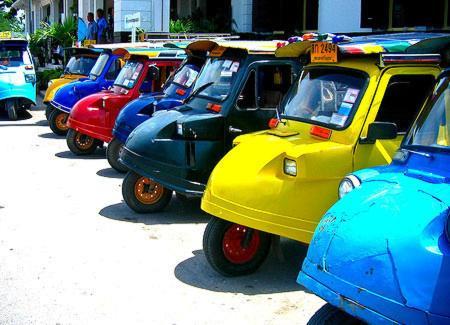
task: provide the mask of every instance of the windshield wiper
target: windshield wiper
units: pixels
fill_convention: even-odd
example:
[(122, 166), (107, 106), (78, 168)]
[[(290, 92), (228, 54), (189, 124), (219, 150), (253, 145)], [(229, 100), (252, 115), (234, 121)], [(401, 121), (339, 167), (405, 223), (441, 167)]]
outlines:
[(192, 92), (184, 101), (184, 103), (186, 103), (192, 98), (198, 94), (202, 91), (203, 91), (210, 86), (216, 82), (210, 82), (201, 86)]
[(408, 152), (416, 154), (430, 159), (433, 159), (433, 155), (432, 155), (428, 153), (417, 151), (409, 149), (403, 147), (402, 150), (408, 151)]

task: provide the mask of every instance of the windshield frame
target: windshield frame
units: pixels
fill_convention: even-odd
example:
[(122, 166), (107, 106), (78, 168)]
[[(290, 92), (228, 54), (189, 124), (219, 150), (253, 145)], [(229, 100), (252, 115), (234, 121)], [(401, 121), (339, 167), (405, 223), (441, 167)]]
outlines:
[[(283, 119), (296, 121), (311, 125), (315, 125), (327, 128), (332, 130), (339, 131), (343, 131), (352, 126), (353, 120), (359, 109), (362, 100), (365, 96), (370, 80), (369, 74), (365, 71), (357, 69), (345, 67), (338, 66), (320, 65), (315, 66), (305, 66), (302, 70), (300, 74), (296, 79), (291, 85), (289, 90), (284, 96), (281, 102), (280, 107), (280, 117)], [(287, 115), (284, 112), (287, 102), (289, 93), (293, 90), (296, 84), (298, 90), (298, 84), (307, 72), (313, 70), (333, 70), (340, 73), (346, 73), (352, 75), (360, 75), (364, 81), (363, 85), (358, 96), (358, 98), (353, 105), (357, 108), (352, 109), (351, 113), (348, 117), (344, 126), (340, 127), (338, 125), (326, 123), (309, 119)]]
[[(436, 81), (435, 87), (432, 92), (427, 98), (424, 103), (420, 112), (416, 118), (414, 122), (409, 128), (400, 146), (400, 150), (401, 149), (411, 150), (420, 152), (443, 153), (450, 153), (450, 146), (446, 147), (426, 145), (421, 145), (409, 144), (413, 136), (418, 130), (419, 123), (424, 123), (429, 116), (431, 111), (434, 107), (435, 104), (439, 99), (445, 90), (450, 89), (450, 75), (446, 74)], [(445, 84), (440, 85), (440, 88), (436, 89), (439, 84), (444, 79), (446, 80)], [(435, 90), (438, 91), (435, 96)]]
[[(99, 77), (101, 76), (104, 71), (106, 66), (107, 66), (110, 56), (108, 53), (101, 53), (97, 59), (89, 74), (89, 79), (95, 80)], [(107, 58), (102, 65), (99, 73), (97, 74), (93, 72), (96, 67), (97, 64), (102, 56), (106, 56)], [(91, 76), (94, 76), (94, 78), (92, 79)]]
[[(209, 57), (202, 67), (198, 74), (193, 86), (192, 91), (195, 92), (197, 88), (195, 87), (201, 87), (209, 82), (204, 83), (203, 85), (199, 85), (198, 82), (201, 75), (207, 67), (209, 61), (214, 59), (223, 61), (230, 60), (233, 62), (238, 60), (239, 64), (238, 70), (234, 73), (238, 74), (244, 69), (246, 58), (236, 57), (221, 56), (219, 57)], [(188, 103), (192, 101), (195, 98), (200, 98), (210, 100), (218, 103), (222, 103), (229, 99), (233, 93), (233, 89), (235, 88), (239, 81), (239, 76), (236, 76), (236, 78), (232, 84), (230, 84), (230, 89), (226, 97), (222, 99), (217, 98), (205, 95), (202, 95), (202, 93), (205, 89), (191, 97)], [(205, 88), (207, 89), (213, 85), (211, 85)]]

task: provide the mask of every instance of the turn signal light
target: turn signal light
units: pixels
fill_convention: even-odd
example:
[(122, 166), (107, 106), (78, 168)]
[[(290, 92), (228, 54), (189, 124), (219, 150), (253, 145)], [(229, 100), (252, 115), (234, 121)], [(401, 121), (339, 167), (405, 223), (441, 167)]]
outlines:
[(28, 70), (33, 70), (33, 66), (31, 65), (25, 65), (25, 69)]
[(279, 123), (279, 120), (277, 118), (273, 118), (271, 119), (270, 119), (268, 124), (269, 128), (273, 129), (277, 127)]
[(312, 126), (310, 130), (310, 133), (311, 135), (326, 139), (330, 139), (332, 132), (330, 129), (325, 128), (318, 126)]
[(222, 106), (217, 104), (209, 103), (207, 105), (207, 109), (212, 111), (218, 113), (221, 111)]
[(176, 91), (177, 94), (181, 96), (183, 96), (187, 93), (186, 92), (184, 89), (180, 88), (179, 87)]

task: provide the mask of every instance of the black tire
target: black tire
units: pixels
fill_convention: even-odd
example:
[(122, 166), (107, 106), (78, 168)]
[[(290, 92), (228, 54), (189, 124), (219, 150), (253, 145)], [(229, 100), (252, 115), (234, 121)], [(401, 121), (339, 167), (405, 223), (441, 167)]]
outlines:
[(327, 303), (318, 310), (310, 319), (307, 324), (310, 325), (356, 325), (363, 324), (365, 323), (352, 316), (348, 314), (342, 310), (328, 303)]
[(16, 121), (18, 118), (17, 109), (14, 100), (7, 100), (6, 103), (6, 108), (9, 120)]
[(67, 135), (68, 131), (68, 127), (62, 127), (61, 123), (67, 124), (68, 114), (57, 109), (53, 109), (50, 114), (48, 118), (49, 126), (52, 131), (56, 134), (62, 136)]
[[(266, 259), (270, 251), (272, 237), (270, 234), (256, 230), (251, 230), (258, 233), (259, 239), (259, 244), (255, 255), (247, 262), (239, 264), (233, 262), (226, 257), (223, 248), (223, 243), (225, 234), (232, 226), (236, 226), (236, 224), (230, 222), (219, 218), (212, 217), (206, 227), (203, 238), (203, 249), (207, 260), (214, 270), (220, 274), (229, 277), (246, 275), (255, 272), (263, 263)], [(247, 231), (251, 228), (246, 227)], [(255, 232), (251, 235), (254, 236)]]
[[(98, 146), (102, 145), (103, 142), (98, 140), (82, 134), (78, 132), (73, 129), (69, 129), (66, 138), (66, 140), (69, 150), (76, 155), (87, 155), (91, 154), (95, 151)], [(78, 140), (85, 142), (83, 143), (89, 142), (93, 143), (90, 145), (82, 146), (76, 141), (80, 141)]]
[(50, 104), (47, 104), (45, 110), (45, 116), (48, 121), (49, 119), (49, 117), (52, 111), (53, 113), (54, 109)]
[[(123, 198), (126, 204), (134, 211), (138, 213), (153, 213), (161, 211), (167, 206), (170, 201), (172, 197), (172, 191), (168, 189), (157, 183), (153, 184), (160, 187), (157, 188), (159, 198), (155, 202), (149, 203), (145, 203), (136, 196), (135, 190), (138, 185), (137, 183), (143, 180), (142, 176), (130, 170), (125, 177), (123, 181), (122, 188), (122, 192)], [(147, 179), (151, 182), (151, 180)]]
[(106, 152), (107, 160), (111, 167), (120, 173), (126, 173), (129, 169), (123, 164), (119, 161), (120, 153), (124, 145), (122, 142), (115, 138), (113, 138), (113, 140), (108, 144)]

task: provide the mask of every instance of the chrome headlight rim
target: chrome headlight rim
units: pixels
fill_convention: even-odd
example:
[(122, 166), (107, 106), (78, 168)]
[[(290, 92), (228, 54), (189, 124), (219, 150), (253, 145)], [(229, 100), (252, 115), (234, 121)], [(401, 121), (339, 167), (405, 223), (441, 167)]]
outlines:
[[(339, 199), (343, 198), (346, 195), (361, 185), (361, 180), (356, 176), (352, 174), (345, 176), (341, 181), (338, 187), (338, 195)], [(343, 187), (347, 185), (347, 188)]]
[(297, 166), (297, 161), (293, 159), (289, 158), (284, 158), (283, 163), (283, 170), (284, 174), (290, 176), (294, 177), (297, 176), (298, 171)]

